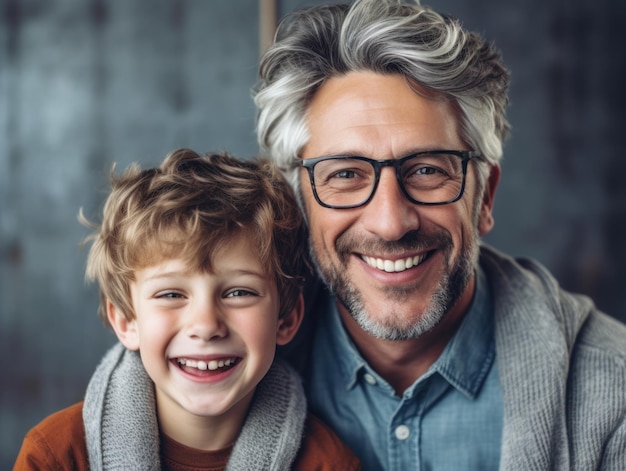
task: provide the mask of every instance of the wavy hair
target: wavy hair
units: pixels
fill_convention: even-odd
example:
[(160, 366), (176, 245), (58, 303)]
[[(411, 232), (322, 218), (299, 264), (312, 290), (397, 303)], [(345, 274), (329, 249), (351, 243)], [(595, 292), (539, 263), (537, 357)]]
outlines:
[(215, 252), (229, 243), (234, 236), (244, 234), (253, 245), (269, 275), (275, 277), (280, 301), (280, 317), (292, 310), (301, 291), (305, 266), (304, 252), (306, 243), (301, 214), (291, 188), (274, 164), (268, 160), (242, 161), (225, 153), (200, 155), (188, 149), (180, 149), (169, 154), (158, 168), (143, 170), (135, 163), (118, 176), (114, 166), (110, 176), (112, 189), (104, 206), (101, 225), (90, 223), (80, 212), (79, 220), (94, 231), (84, 242), (92, 242), (87, 259), (86, 280), (99, 282), (100, 294), (99, 314), (105, 325), (109, 326), (106, 310), (107, 298), (130, 319), (135, 317), (130, 294), (130, 285), (137, 270), (170, 258), (182, 258), (192, 269), (211, 272)]
[[(497, 50), (475, 33), (465, 30), (457, 20), (420, 5), (403, 3), (399, 0), (357, 0), (351, 5), (323, 5), (294, 12), (286, 16), (279, 25), (274, 42), (261, 60), (258, 83), (253, 94), (258, 109), (257, 124), (258, 139), (261, 150), (276, 161), (300, 197), (298, 174), (295, 167), (299, 154), (309, 138), (306, 122), (308, 104), (315, 93), (328, 79), (355, 71), (371, 71), (382, 74), (401, 74), (417, 94), (421, 86), (437, 96), (451, 101), (457, 111), (462, 139), (472, 148), (481, 152), (486, 161), (492, 164), (501, 160), (503, 143), (511, 129), (505, 115), (508, 99), (509, 74)], [(479, 182), (482, 189), (488, 170), (488, 164), (479, 165)]]

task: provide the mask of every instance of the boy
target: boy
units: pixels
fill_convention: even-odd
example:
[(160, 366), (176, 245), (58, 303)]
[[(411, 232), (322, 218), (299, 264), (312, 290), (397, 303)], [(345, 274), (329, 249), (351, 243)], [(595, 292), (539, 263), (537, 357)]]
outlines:
[(361, 469), (356, 459), (326, 426), (306, 413), (306, 404), (299, 378), (284, 364), (273, 361), (276, 347), (292, 340), (303, 317), (302, 285), (304, 241), (300, 214), (290, 188), (269, 162), (239, 161), (225, 154), (201, 155), (183, 148), (168, 155), (159, 168), (142, 171), (135, 164), (118, 177), (112, 175), (112, 191), (105, 205), (102, 226), (95, 226), (87, 266), (87, 279), (98, 281), (101, 294), (100, 315), (121, 341), (107, 353), (90, 381), (84, 401), (47, 418), (27, 434), (14, 469), (212, 469)]

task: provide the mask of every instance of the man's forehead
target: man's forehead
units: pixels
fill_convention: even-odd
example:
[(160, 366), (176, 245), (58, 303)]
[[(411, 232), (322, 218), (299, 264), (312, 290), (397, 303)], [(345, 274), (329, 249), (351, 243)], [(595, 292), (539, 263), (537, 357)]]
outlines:
[(450, 101), (428, 98), (415, 92), (401, 75), (383, 75), (370, 72), (358, 72), (330, 79), (318, 91), (311, 102), (307, 115), (309, 139), (302, 152), (303, 158), (327, 155), (361, 155), (378, 158), (397, 158), (419, 151), (445, 148), (460, 149), (462, 144), (458, 131), (457, 115)]

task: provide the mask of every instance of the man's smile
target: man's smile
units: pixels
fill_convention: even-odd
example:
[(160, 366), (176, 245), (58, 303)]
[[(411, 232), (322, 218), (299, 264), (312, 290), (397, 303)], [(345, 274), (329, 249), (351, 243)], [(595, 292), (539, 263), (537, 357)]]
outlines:
[(424, 261), (429, 256), (430, 252), (427, 252), (422, 254), (394, 260), (363, 255), (360, 256), (362, 260), (366, 262), (371, 267), (391, 273), (392, 272), (402, 272), (418, 265)]

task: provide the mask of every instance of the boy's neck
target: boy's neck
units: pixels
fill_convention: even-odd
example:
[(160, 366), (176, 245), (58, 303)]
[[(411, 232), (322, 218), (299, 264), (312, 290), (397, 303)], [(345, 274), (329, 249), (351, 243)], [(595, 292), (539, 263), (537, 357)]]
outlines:
[[(236, 404), (224, 414), (220, 416), (199, 416), (189, 413), (183, 407), (171, 408), (172, 400), (167, 397), (163, 397), (164, 393), (157, 390), (156, 395), (157, 416), (160, 432), (175, 441), (187, 447), (205, 451), (221, 450), (234, 444), (240, 432), (253, 397), (254, 390), (249, 393), (247, 397)], [(168, 407), (163, 407), (163, 403), (168, 403)]]
[(205, 469), (209, 467), (212, 469), (226, 469), (229, 460), (233, 450), (233, 446), (214, 451), (208, 451), (200, 450), (182, 445), (161, 432), (160, 439), (160, 453), (162, 469), (175, 469), (171, 464), (174, 463), (181, 468), (176, 469)]

